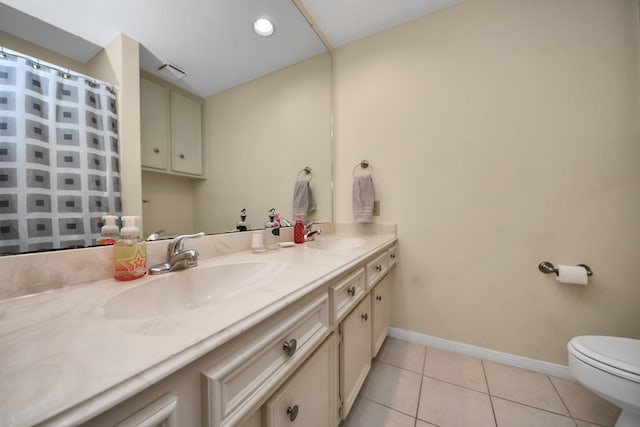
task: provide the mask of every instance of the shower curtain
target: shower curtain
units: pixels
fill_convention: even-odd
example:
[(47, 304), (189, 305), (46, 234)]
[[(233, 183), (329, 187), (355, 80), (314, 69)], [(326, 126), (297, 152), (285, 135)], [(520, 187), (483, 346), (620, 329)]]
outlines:
[(116, 97), (115, 90), (105, 84), (40, 64), (31, 59), (5, 53), (5, 57), (0, 59), (0, 254), (5, 254), (61, 248), (92, 246), (99, 237), (103, 214), (120, 215), (121, 210)]

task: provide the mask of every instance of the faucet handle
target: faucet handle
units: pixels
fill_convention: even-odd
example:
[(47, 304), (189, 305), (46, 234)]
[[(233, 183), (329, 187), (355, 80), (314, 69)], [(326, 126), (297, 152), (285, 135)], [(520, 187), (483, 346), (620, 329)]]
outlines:
[(168, 246), (167, 251), (169, 256), (179, 253), (183, 251), (183, 244), (184, 240), (191, 238), (195, 238), (204, 236), (206, 234), (203, 232), (193, 234), (185, 235), (179, 235), (172, 239)]
[(307, 232), (307, 233), (311, 231), (314, 224), (313, 222), (308, 222), (310, 223), (306, 224), (305, 228), (305, 232)]

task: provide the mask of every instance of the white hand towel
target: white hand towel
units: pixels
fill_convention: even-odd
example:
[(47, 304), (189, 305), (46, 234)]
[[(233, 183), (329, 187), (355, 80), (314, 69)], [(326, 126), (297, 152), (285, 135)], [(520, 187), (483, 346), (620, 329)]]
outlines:
[(297, 181), (294, 188), (293, 203), (293, 210), (294, 218), (296, 214), (302, 213), (304, 215), (313, 212), (317, 209), (316, 203), (312, 193), (311, 188), (308, 181)]
[(353, 182), (353, 193), (352, 197), (353, 201), (353, 205), (354, 221), (357, 223), (369, 223), (373, 222), (373, 211), (375, 196), (373, 181), (371, 174), (366, 176), (355, 176)]

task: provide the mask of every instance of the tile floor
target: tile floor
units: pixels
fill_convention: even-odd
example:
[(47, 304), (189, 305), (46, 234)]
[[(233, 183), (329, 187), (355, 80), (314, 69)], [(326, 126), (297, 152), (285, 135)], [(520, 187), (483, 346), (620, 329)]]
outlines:
[(617, 407), (603, 400), (575, 382), (505, 365), (424, 346), (388, 337), (372, 365), (371, 370), (347, 419), (340, 427), (485, 427), (584, 427), (613, 426), (620, 411)]

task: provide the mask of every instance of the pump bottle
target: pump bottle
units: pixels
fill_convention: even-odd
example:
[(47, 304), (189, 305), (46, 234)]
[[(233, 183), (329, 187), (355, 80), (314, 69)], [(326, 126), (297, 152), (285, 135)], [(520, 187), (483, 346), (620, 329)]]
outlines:
[(245, 208), (241, 210), (241, 214), (240, 216), (241, 220), (238, 223), (236, 229), (239, 231), (247, 231), (249, 227), (247, 222), (246, 221), (247, 216), (246, 213), (246, 208)]
[(116, 243), (120, 236), (119, 233), (119, 228), (116, 224), (117, 216), (113, 215), (105, 215), (101, 217), (105, 222), (101, 229), (101, 237), (95, 241), (97, 245), (111, 245)]
[(296, 216), (296, 220), (293, 231), (294, 235), (294, 242), (297, 243), (304, 243), (304, 229), (305, 229), (302, 218), (303, 213), (297, 213)]
[(140, 232), (135, 223), (137, 216), (122, 216), (123, 227), (120, 231), (121, 238), (114, 244), (114, 279), (122, 281), (127, 281), (142, 277), (147, 273), (146, 262), (146, 243), (140, 239)]
[(276, 221), (275, 216), (277, 215), (275, 212), (275, 208), (270, 209), (268, 213), (269, 220), (265, 223), (264, 242), (265, 249), (269, 250), (278, 249), (279, 247), (279, 240), (280, 224)]

